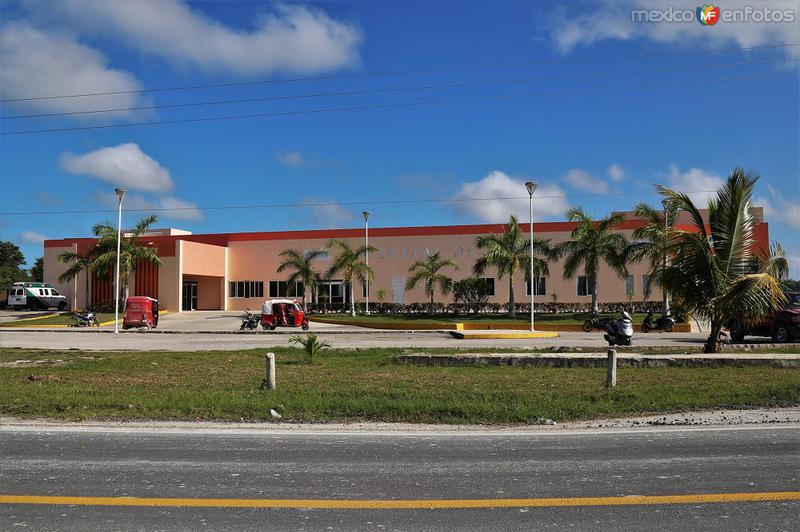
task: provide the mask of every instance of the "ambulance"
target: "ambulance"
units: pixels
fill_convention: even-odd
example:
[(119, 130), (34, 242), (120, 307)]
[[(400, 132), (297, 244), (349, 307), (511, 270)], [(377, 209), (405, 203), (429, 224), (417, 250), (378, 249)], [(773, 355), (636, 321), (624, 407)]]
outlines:
[(41, 282), (16, 282), (8, 291), (7, 307), (15, 310), (24, 308), (45, 310), (54, 307), (60, 310), (64, 310), (68, 304), (65, 296), (61, 294), (53, 287), (50, 284)]

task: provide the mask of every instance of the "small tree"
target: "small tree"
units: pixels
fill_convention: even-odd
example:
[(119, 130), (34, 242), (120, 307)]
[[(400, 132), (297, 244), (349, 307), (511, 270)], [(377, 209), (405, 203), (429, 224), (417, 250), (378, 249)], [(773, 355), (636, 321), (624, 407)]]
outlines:
[(363, 245), (357, 248), (351, 247), (348, 242), (341, 239), (333, 239), (328, 242), (328, 247), (337, 251), (337, 255), (330, 267), (326, 272), (326, 276), (330, 278), (340, 272), (344, 280), (348, 284), (350, 295), (350, 312), (351, 316), (355, 316), (355, 307), (353, 281), (355, 279), (363, 283), (373, 279), (374, 275), (372, 268), (367, 265), (364, 260), (367, 252), (375, 253), (379, 250), (372, 246), (367, 247)]
[[(132, 230), (123, 235), (120, 244), (120, 272), (121, 298), (124, 306), (129, 294), (129, 283), (131, 276), (135, 274), (139, 261), (160, 265), (161, 261), (155, 248), (140, 243), (140, 239), (158, 220), (157, 216), (152, 215), (140, 220)], [(97, 255), (92, 262), (91, 271), (106, 275), (114, 269), (117, 258), (116, 248), (117, 244), (117, 227), (109, 222), (94, 225), (93, 231), (98, 239), (97, 250)]]
[(690, 196), (659, 185), (658, 190), (676, 209), (687, 213), (690, 229), (671, 228), (668, 235), (669, 247), (669, 264), (658, 280), (675, 296), (688, 311), (708, 320), (711, 330), (704, 349), (707, 353), (720, 351), (719, 335), (727, 317), (734, 316), (746, 323), (759, 321), (765, 315), (780, 308), (785, 300), (780, 281), (788, 269), (788, 263), (778, 250), (759, 250), (755, 244), (756, 219), (752, 211), (752, 193), (759, 176), (757, 172), (736, 168), (728, 177), (726, 182), (707, 203), (708, 217), (707, 224)]
[(9, 241), (2, 241), (0, 244), (0, 289), (4, 289), (8, 288), (15, 282), (26, 281), (28, 276), (26, 272), (20, 267), (25, 263), (25, 258), (19, 247), (15, 244)]
[(555, 248), (554, 255), (559, 258), (566, 257), (563, 273), (564, 279), (572, 279), (582, 266), (592, 291), (592, 308), (593, 312), (598, 312), (598, 274), (601, 261), (606, 262), (622, 279), (627, 275), (626, 260), (626, 252), (628, 248), (628, 243), (625, 237), (614, 229), (626, 220), (622, 214), (613, 214), (596, 222), (580, 208), (572, 208), (567, 213), (568, 220), (577, 224), (571, 235), (571, 240), (563, 242)]
[[(512, 215), (503, 234), (490, 234), (481, 236), (476, 239), (475, 244), (478, 249), (483, 250), (483, 256), (478, 259), (473, 268), (473, 273), (477, 276), (482, 275), (488, 267), (496, 267), (498, 274), (498, 278), (508, 277), (509, 287), (509, 297), (508, 314), (510, 318), (516, 317), (515, 302), (513, 284), (515, 274), (521, 269), (525, 272), (526, 278), (530, 279), (530, 252), (531, 242), (524, 237), (520, 229), (517, 217)], [(539, 253), (549, 258), (551, 251), (548, 240), (535, 239), (533, 244), (534, 248), (534, 268), (536, 276), (549, 274), (547, 260), (539, 257)]]
[(290, 285), (299, 282), (303, 283), (302, 303), (304, 312), (307, 311), (306, 294), (309, 286), (313, 286), (318, 280), (321, 275), (313, 269), (313, 261), (326, 254), (327, 252), (321, 249), (309, 250), (305, 252), (295, 249), (285, 249), (280, 254), (282, 260), (277, 269), (278, 273), (288, 270), (293, 270), (287, 281)]
[(470, 311), (476, 314), (480, 313), (487, 306), (489, 295), (489, 290), (488, 283), (483, 279), (476, 277), (468, 277), (454, 283), (452, 288), (454, 300), (457, 304), (461, 303)]
[(435, 289), (438, 286), (441, 292), (446, 295), (450, 292), (452, 285), (452, 279), (441, 272), (444, 269), (449, 267), (458, 270), (458, 266), (451, 260), (442, 258), (440, 252), (436, 251), (428, 256), (426, 260), (419, 260), (414, 262), (408, 270), (412, 275), (408, 280), (406, 284), (406, 290), (411, 290), (416, 287), (418, 283), (423, 282), (424, 284), (425, 294), (430, 298), (428, 314), (433, 314)]
[(43, 282), (44, 278), (44, 257), (40, 257), (35, 260), (34, 264), (30, 270), (30, 276), (32, 281)]
[[(648, 274), (650, 280), (660, 279), (667, 264), (669, 244), (667, 236), (669, 227), (674, 227), (677, 211), (669, 206), (666, 201), (663, 214), (646, 203), (638, 203), (635, 208), (635, 215), (645, 221), (645, 225), (635, 230), (632, 235), (633, 239), (626, 252), (631, 261), (636, 262), (647, 261), (649, 268)], [(667, 290), (662, 286), (662, 304), (664, 313), (669, 312), (669, 298)], [(646, 286), (644, 295), (649, 296)]]
[(299, 336), (295, 336), (290, 339), (290, 342), (301, 346), (305, 351), (308, 363), (313, 363), (314, 357), (324, 349), (330, 348), (331, 346), (327, 341), (320, 341), (315, 333), (308, 333), (305, 337)]
[(92, 267), (93, 255), (93, 250), (89, 249), (84, 255), (71, 251), (65, 251), (59, 254), (57, 258), (60, 263), (65, 264), (72, 264), (59, 277), (59, 282), (69, 282), (75, 279), (81, 272), (85, 272), (85, 283), (84, 287), (85, 305), (86, 310), (90, 307), (90, 279)]

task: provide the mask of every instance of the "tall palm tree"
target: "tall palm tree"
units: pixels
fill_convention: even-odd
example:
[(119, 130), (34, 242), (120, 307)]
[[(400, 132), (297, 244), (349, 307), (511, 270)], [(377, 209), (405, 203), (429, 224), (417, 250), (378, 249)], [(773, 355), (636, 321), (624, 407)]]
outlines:
[(757, 172), (736, 168), (729, 175), (726, 182), (708, 202), (708, 220), (707, 224), (691, 199), (686, 195), (662, 186), (656, 188), (675, 208), (688, 214), (692, 226), (687, 230), (672, 228), (668, 235), (670, 264), (663, 272), (659, 281), (681, 300), (687, 309), (710, 323), (710, 334), (705, 345), (705, 352), (716, 352), (720, 350), (719, 336), (726, 317), (733, 316), (745, 323), (758, 321), (764, 314), (780, 308), (785, 298), (781, 288), (780, 279), (789, 268), (786, 259), (778, 254), (756, 249), (754, 232), (756, 220), (752, 212), (752, 191), (760, 176)]
[[(632, 235), (633, 241), (629, 244), (627, 252), (630, 261), (634, 262), (649, 261), (649, 275), (651, 283), (660, 278), (658, 271), (663, 272), (667, 265), (668, 255), (668, 227), (674, 227), (677, 216), (676, 210), (665, 201), (665, 209), (660, 212), (644, 202), (637, 204), (634, 211), (635, 215), (645, 221), (645, 225), (635, 230)], [(662, 285), (662, 303), (665, 314), (669, 309), (669, 293)]]
[(406, 283), (406, 289), (411, 290), (416, 287), (418, 283), (423, 282), (426, 295), (430, 297), (429, 314), (433, 314), (435, 289), (437, 285), (444, 296), (450, 292), (452, 285), (452, 279), (444, 274), (442, 270), (449, 267), (458, 270), (458, 266), (452, 260), (448, 259), (442, 258), (440, 252), (438, 251), (429, 255), (426, 260), (420, 260), (416, 261), (410, 266), (409, 271), (412, 275)]
[[(490, 265), (497, 269), (498, 278), (508, 277), (509, 291), (508, 316), (512, 318), (516, 318), (515, 302), (513, 286), (514, 277), (520, 269), (524, 270), (527, 278), (530, 278), (530, 240), (526, 238), (520, 230), (519, 223), (517, 217), (512, 215), (502, 234), (490, 234), (479, 236), (474, 243), (478, 249), (483, 250), (483, 256), (478, 259), (473, 268), (474, 275), (481, 276)], [(552, 251), (549, 245), (549, 240), (534, 239), (533, 248), (535, 254), (549, 257)], [(549, 274), (547, 259), (535, 255), (534, 260), (534, 272), (536, 276)]]
[(555, 254), (558, 258), (566, 257), (563, 274), (564, 279), (572, 279), (582, 266), (589, 285), (592, 290), (592, 310), (598, 312), (598, 273), (601, 261), (607, 263), (622, 279), (627, 275), (626, 260), (626, 252), (628, 243), (624, 235), (613, 230), (626, 220), (622, 214), (612, 214), (596, 222), (579, 207), (570, 209), (567, 213), (568, 220), (578, 224), (571, 234), (571, 240), (563, 242), (556, 247)]
[(288, 270), (292, 270), (291, 274), (286, 281), (290, 284), (300, 282), (303, 284), (302, 304), (304, 312), (307, 310), (306, 297), (306, 293), (309, 286), (313, 287), (315, 283), (319, 280), (320, 274), (314, 270), (313, 261), (327, 254), (325, 250), (319, 249), (309, 250), (305, 252), (295, 249), (285, 249), (280, 254), (282, 261), (277, 269), (278, 273)]
[[(129, 294), (129, 280), (135, 272), (140, 261), (160, 265), (161, 261), (155, 248), (140, 243), (140, 239), (158, 219), (156, 215), (151, 215), (140, 220), (132, 230), (124, 233), (120, 243), (120, 278), (121, 296), (124, 306)], [(98, 240), (96, 251), (97, 255), (92, 262), (91, 271), (106, 276), (116, 265), (117, 228), (110, 221), (93, 226), (93, 231)]]
[(94, 257), (94, 249), (89, 249), (84, 255), (71, 251), (65, 251), (59, 254), (57, 258), (60, 263), (65, 264), (72, 264), (59, 277), (59, 281), (64, 282), (72, 282), (80, 273), (85, 272), (85, 308), (88, 309), (90, 305), (90, 279), (93, 259)]
[(345, 282), (349, 285), (350, 297), (350, 312), (351, 316), (355, 316), (355, 307), (353, 281), (355, 279), (363, 283), (373, 279), (374, 275), (372, 268), (367, 265), (364, 260), (368, 251), (373, 253), (379, 251), (373, 246), (368, 247), (363, 245), (357, 248), (352, 248), (346, 240), (338, 239), (333, 239), (328, 242), (328, 247), (334, 249), (337, 253), (336, 257), (327, 271), (325, 275), (329, 278), (337, 274), (341, 274)]

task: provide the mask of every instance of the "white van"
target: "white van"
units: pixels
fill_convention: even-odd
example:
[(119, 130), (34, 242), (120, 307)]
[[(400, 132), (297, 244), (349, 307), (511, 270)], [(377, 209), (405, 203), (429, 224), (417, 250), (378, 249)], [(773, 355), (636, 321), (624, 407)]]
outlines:
[(51, 306), (63, 311), (67, 306), (66, 297), (60, 293), (48, 283), (36, 282), (17, 282), (8, 291), (7, 307), (15, 310), (23, 308), (48, 310)]

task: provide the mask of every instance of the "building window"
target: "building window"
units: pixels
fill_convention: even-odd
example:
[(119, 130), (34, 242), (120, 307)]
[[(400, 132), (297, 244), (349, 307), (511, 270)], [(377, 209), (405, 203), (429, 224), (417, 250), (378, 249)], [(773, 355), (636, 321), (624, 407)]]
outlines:
[(577, 280), (577, 296), (585, 296), (592, 295), (594, 288), (594, 283), (590, 282), (588, 276), (579, 276)]
[(259, 298), (264, 296), (264, 281), (229, 281), (229, 297), (234, 298)]
[(362, 283), (362, 297), (366, 298), (367, 296), (367, 283)]
[(290, 283), (286, 281), (269, 281), (269, 297), (292, 297), (301, 296), (304, 292), (304, 287), (302, 282)]
[(632, 275), (628, 275), (625, 279), (625, 290), (626, 296), (629, 296), (635, 294), (634, 278)]
[[(546, 278), (541, 276), (534, 279), (535, 293), (534, 295), (546, 295)], [(526, 292), (529, 297), (531, 295), (530, 284), (530, 280), (526, 278)]]
[(490, 296), (494, 296), (495, 294), (495, 279), (493, 278), (482, 278), (482, 280), (485, 284), (486, 290), (486, 294)]
[(646, 274), (645, 273), (642, 277), (643, 294), (646, 300), (651, 294), (650, 275)]

